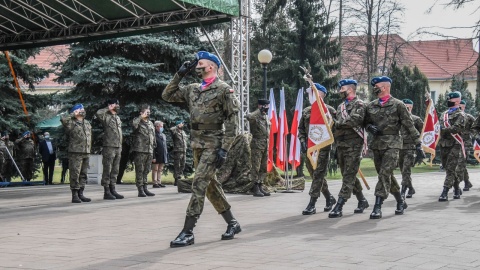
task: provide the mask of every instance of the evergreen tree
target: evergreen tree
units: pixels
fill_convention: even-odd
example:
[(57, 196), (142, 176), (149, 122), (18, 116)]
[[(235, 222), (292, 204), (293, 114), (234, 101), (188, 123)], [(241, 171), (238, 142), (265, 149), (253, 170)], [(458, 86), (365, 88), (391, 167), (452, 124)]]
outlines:
[(463, 99), (466, 103), (466, 113), (476, 116), (478, 112), (476, 107), (475, 105), (475, 101), (471, 93), (467, 90), (468, 86), (468, 82), (462, 77), (454, 76), (451, 83), (450, 87), (450, 91), (458, 91), (460, 92), (462, 96), (462, 101)]
[(436, 105), (435, 103), (435, 108), (439, 118), (440, 119), (442, 118), (440, 118), (445, 111), (449, 109), (448, 108), (446, 102), (446, 98), (444, 94), (440, 94), (438, 98)]

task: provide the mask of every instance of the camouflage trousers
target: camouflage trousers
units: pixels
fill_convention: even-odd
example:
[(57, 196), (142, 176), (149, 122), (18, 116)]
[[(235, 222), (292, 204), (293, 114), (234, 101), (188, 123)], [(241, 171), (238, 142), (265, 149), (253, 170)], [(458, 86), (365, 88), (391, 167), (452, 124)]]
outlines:
[(456, 172), (458, 167), (459, 161), (464, 159), (463, 154), (461, 149), (461, 145), (457, 144), (451, 147), (441, 147), (441, 162), (444, 169), (446, 173), (446, 175), (444, 183), (444, 187), (446, 187), (449, 189), (457, 183), (464, 179), (459, 179)]
[(401, 185), (407, 187), (412, 188), (411, 169), (414, 165), (415, 159), (415, 150), (413, 149), (402, 149), (401, 151), (400, 149), (399, 160), (399, 165), (401, 172), (402, 176), (402, 180)]
[(185, 163), (186, 153), (182, 151), (175, 151), (173, 152), (174, 168), (174, 179), (180, 179), (184, 178), (183, 172), (185, 167)]
[(375, 191), (375, 195), (383, 198), (384, 200), (388, 198), (389, 193), (395, 193), (400, 191), (400, 187), (396, 179), (393, 174), (394, 170), (397, 166), (398, 159), (399, 155), (399, 149), (387, 149), (383, 150), (373, 150), (375, 167), (378, 175), (378, 181), (376, 185)]
[(465, 145), (465, 149), (467, 157), (464, 157), (462, 151), (460, 151), (460, 156), (456, 170), (456, 176), (459, 178), (458, 181), (459, 182), (465, 181), (466, 183), (469, 182), (469, 174), (467, 169), (467, 165), (468, 149), (472, 147), (466, 146)]
[(218, 213), (222, 213), (230, 209), (231, 207), (227, 201), (221, 185), (218, 181), (216, 175), (215, 161), (216, 159), (216, 150), (207, 148), (194, 148), (193, 150), (195, 171), (195, 175), (192, 184), (192, 195), (186, 212), (187, 216), (199, 217), (203, 211), (206, 196)]
[(20, 159), (18, 162), (18, 164), (20, 171), (22, 174), (25, 180), (29, 181), (33, 179), (34, 163), (34, 159), (32, 158), (28, 158), (24, 159)]
[(77, 190), (81, 188), (84, 188), (88, 178), (87, 174), (89, 166), (89, 154), (79, 153), (69, 153), (68, 156), (69, 160), (70, 182), (70, 188), (73, 190)]
[(364, 145), (355, 144), (350, 147), (337, 147), (337, 157), (342, 176), (342, 186), (339, 193), (339, 197), (341, 197), (347, 200), (350, 198), (352, 193), (355, 194), (362, 191), (363, 189), (359, 180), (356, 176), (359, 169), (361, 158), (361, 153)]
[(151, 169), (152, 164), (153, 154), (149, 153), (135, 152), (134, 157), (135, 172), (136, 184), (137, 187), (143, 186), (148, 184), (148, 175)]
[(251, 151), (251, 162), (252, 166), (251, 173), (251, 178), (253, 183), (263, 183), (266, 177), (267, 173), (267, 164), (268, 152), (268, 148), (262, 149), (256, 148), (252, 148)]
[(103, 147), (102, 154), (103, 160), (102, 158), (103, 170), (102, 178), (101, 182), (102, 186), (116, 185), (116, 180), (119, 172), (119, 168), (122, 148), (120, 147)]
[(314, 171), (311, 163), (308, 158), (305, 164), (309, 173), (312, 178), (312, 184), (309, 193), (310, 197), (316, 197), (316, 198), (320, 197), (320, 192), (324, 192), (328, 191), (328, 185), (325, 176), (327, 172), (327, 168), (329, 161), (330, 151), (330, 147), (326, 147), (329, 149), (322, 149), (319, 154), (316, 168)]

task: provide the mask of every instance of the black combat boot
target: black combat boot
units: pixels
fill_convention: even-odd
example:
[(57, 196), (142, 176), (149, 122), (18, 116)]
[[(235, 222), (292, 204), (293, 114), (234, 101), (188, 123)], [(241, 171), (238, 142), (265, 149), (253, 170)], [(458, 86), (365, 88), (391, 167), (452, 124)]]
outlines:
[(397, 202), (397, 206), (395, 212), (396, 215), (401, 215), (403, 214), (405, 209), (407, 209), (408, 206), (404, 198), (400, 192), (395, 192), (397, 193), (392, 193), (395, 198)]
[(407, 192), (407, 186), (406, 185), (402, 185), (401, 188), (401, 197), (404, 198), (405, 198), (406, 190)]
[(368, 202), (361, 191), (356, 193), (356, 197), (358, 201), (358, 205), (356, 209), (355, 208), (354, 213), (363, 213), (365, 209), (366, 209), (369, 207), (369, 203)]
[(174, 186), (177, 186), (178, 180), (179, 179), (175, 179), (174, 182)]
[(263, 189), (263, 184), (261, 183), (258, 184), (260, 192), (265, 196), (270, 196), (271, 194)]
[(415, 195), (415, 188), (414, 190), (413, 185), (410, 185), (409, 190), (406, 196), (406, 198), (412, 198), (413, 196), (414, 193)]
[(324, 212), (326, 212), (331, 211), (336, 202), (335, 198), (331, 194), (328, 189), (322, 194), (325, 196), (326, 200), (326, 206), (324, 208)]
[(264, 194), (260, 191), (260, 187), (259, 183), (255, 183), (253, 187), (253, 196), (256, 197), (264, 197)]
[(443, 189), (443, 190), (440, 196), (438, 201), (440, 202), (444, 201), (448, 201), (448, 194), (449, 188), (448, 188), (444, 186)]
[(222, 213), (221, 214), (224, 219), (228, 225), (227, 224), (227, 229), (225, 233), (221, 235), (221, 240), (230, 240), (234, 238), (234, 235), (239, 233), (242, 231), (240, 225), (237, 220), (233, 217), (231, 210), (227, 210)]
[(462, 192), (459, 186), (459, 182), (455, 182), (454, 185), (454, 194), (453, 199), (460, 199), (460, 197), (462, 194)]
[(116, 192), (116, 189), (115, 185), (110, 185), (110, 191), (113, 196), (115, 196), (116, 199), (123, 199), (124, 197), (124, 196)]
[(383, 198), (379, 196), (376, 196), (376, 198), (374, 208), (370, 216), (370, 219), (380, 219), (382, 217), (381, 206), (383, 203)]
[(469, 180), (464, 180), (464, 186), (463, 191), (469, 191), (473, 186)]
[(343, 197), (339, 197), (338, 200), (338, 201), (333, 209), (329, 214), (329, 218), (333, 218), (342, 217), (343, 213), (342, 214), (343, 206), (346, 201)]
[(83, 193), (85, 188), (83, 187), (81, 187), (78, 191), (78, 195), (79, 199), (83, 202), (89, 202), (92, 200), (89, 198), (85, 197)]
[(72, 194), (72, 203), (80, 203), (82, 202), (79, 197), (78, 194), (78, 190), (74, 189), (71, 190)]
[(155, 194), (149, 191), (148, 190), (148, 185), (146, 184), (143, 186), (144, 192), (147, 196), (155, 196)]
[(117, 198), (112, 194), (109, 186), (104, 186), (104, 195), (103, 199), (106, 200), (114, 200)]
[(303, 210), (302, 214), (305, 215), (312, 215), (316, 213), (316, 210), (315, 205), (318, 198), (316, 197), (310, 197), (310, 201), (305, 210)]
[(194, 239), (193, 228), (194, 228), (197, 221), (197, 217), (194, 217), (186, 216), (184, 226), (182, 230), (179, 235), (174, 239), (176, 240), (171, 241), (170, 246), (171, 248), (178, 247), (183, 247), (194, 244)]
[(145, 193), (143, 186), (139, 186), (138, 188), (137, 186), (138, 192), (138, 197), (147, 197), (147, 195)]

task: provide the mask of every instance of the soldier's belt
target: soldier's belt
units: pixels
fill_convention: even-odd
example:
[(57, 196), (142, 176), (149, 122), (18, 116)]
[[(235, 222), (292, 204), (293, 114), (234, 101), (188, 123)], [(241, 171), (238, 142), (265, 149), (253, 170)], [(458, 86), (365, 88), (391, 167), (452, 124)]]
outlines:
[(385, 135), (400, 135), (399, 132), (400, 131), (382, 131), (380, 135), (380, 136)]
[(200, 124), (192, 123), (191, 126), (192, 129), (195, 130), (222, 130), (223, 128), (223, 124)]

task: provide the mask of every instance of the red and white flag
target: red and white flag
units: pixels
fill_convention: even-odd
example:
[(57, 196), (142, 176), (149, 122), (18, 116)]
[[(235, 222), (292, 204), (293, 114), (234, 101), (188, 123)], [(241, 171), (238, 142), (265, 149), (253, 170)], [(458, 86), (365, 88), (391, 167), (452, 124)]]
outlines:
[(424, 120), (424, 124), (420, 138), (421, 138), (422, 146), (424, 152), (431, 154), (430, 165), (432, 165), (432, 162), (435, 157), (435, 151), (438, 141), (440, 138), (440, 125), (435, 107), (430, 97), (426, 102), (427, 106), (425, 119)]
[(480, 146), (477, 142), (477, 140), (474, 140), (474, 144), (473, 146), (474, 152), (474, 156), (477, 161), (480, 162)]
[(279, 119), (279, 123), (277, 135), (277, 153), (276, 166), (283, 171), (285, 171), (287, 162), (286, 157), (287, 154), (286, 149), (286, 137), (288, 133), (287, 117), (286, 119), (285, 100), (284, 91), (283, 87), (280, 91), (280, 102)]
[(317, 166), (318, 156), (321, 149), (333, 143), (334, 139), (331, 129), (331, 127), (333, 120), (326, 106), (323, 101), (318, 95), (318, 91), (312, 83), (312, 91), (315, 96), (316, 101), (312, 103), (311, 110), (309, 127), (308, 136), (308, 145), (307, 156), (311, 162), (313, 169), (316, 169)]
[(298, 127), (302, 116), (303, 104), (303, 89), (299, 89), (296, 103), (295, 110), (292, 122), (290, 141), (289, 162), (293, 167), (293, 171), (300, 165), (300, 157), (301, 159), (300, 150), (300, 141), (298, 138)]
[(274, 97), (273, 89), (271, 89), (270, 92), (270, 100), (269, 98), (270, 103), (268, 113), (268, 120), (270, 121), (271, 127), (270, 125), (269, 144), (268, 155), (267, 170), (268, 172), (272, 171), (272, 170), (274, 166), (273, 154), (274, 150), (274, 134), (278, 132), (278, 124), (276, 112), (275, 98)]

